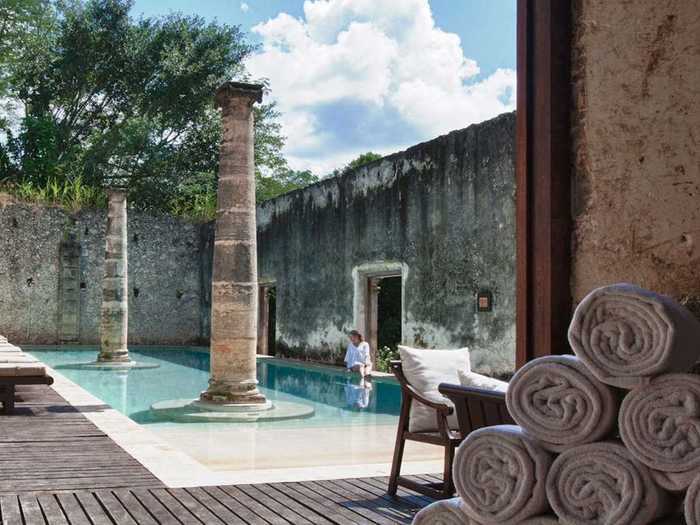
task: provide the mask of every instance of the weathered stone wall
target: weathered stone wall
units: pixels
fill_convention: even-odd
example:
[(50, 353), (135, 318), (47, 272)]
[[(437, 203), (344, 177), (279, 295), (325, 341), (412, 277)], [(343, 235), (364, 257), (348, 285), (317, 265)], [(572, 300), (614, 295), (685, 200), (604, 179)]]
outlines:
[[(80, 267), (76, 282), (79, 287), (79, 318), (78, 343), (98, 344), (106, 223), (106, 211), (89, 211), (72, 215), (59, 208), (26, 205), (6, 201), (0, 204), (0, 333), (17, 342), (43, 344), (52, 344), (61, 341), (60, 321), (66, 304), (61, 301), (61, 244), (73, 235), (80, 248)], [(129, 341), (133, 344), (183, 344), (199, 342), (209, 335), (203, 330), (201, 269), (201, 227), (171, 218), (150, 216), (130, 210), (128, 225), (129, 251)]]
[[(330, 362), (342, 361), (347, 333), (362, 315), (357, 297), (363, 271), (399, 268), (404, 276), (403, 342), (428, 347), (472, 347), (474, 366), (483, 371), (507, 371), (513, 369), (515, 295), (514, 114), (506, 115), (426, 142), (339, 177), (327, 179), (308, 188), (271, 200), (258, 207), (258, 258), (260, 283), (275, 281), (277, 292), (277, 327), (278, 353), (292, 357)], [(105, 212), (83, 212), (72, 216), (61, 209), (0, 202), (0, 332), (16, 342), (59, 343), (74, 318), (63, 314), (73, 297), (61, 270), (66, 243), (80, 247), (79, 268), (75, 281), (85, 285), (79, 292), (79, 326), (74, 330), (80, 343), (98, 342), (106, 221)], [(151, 216), (129, 210), (129, 343), (134, 344), (180, 344), (207, 343), (210, 327), (213, 231), (212, 224), (195, 225), (171, 218)], [(494, 311), (477, 313), (475, 293), (482, 288), (493, 292)]]
[[(472, 346), (474, 366), (482, 370), (512, 370), (514, 355), (515, 247), (514, 172), (514, 114), (506, 114), (492, 120), (460, 130), (390, 156), (342, 176), (322, 181), (310, 187), (267, 202), (258, 207), (259, 279), (276, 282), (278, 354), (333, 362), (342, 359), (347, 333), (358, 320), (354, 276), (367, 264), (381, 270), (389, 262), (404, 271), (403, 342), (432, 347)], [(482, 288), (494, 292), (494, 311), (477, 313), (475, 293)]]
[(574, 76), (575, 97), (574, 144), (575, 151), (573, 264), (572, 293), (577, 302), (592, 287), (616, 281), (628, 281), (689, 301), (700, 315), (700, 106), (700, 36), (700, 13), (697, 2), (642, 0), (619, 2), (604, 0), (582, 0), (577, 2), (575, 11)]

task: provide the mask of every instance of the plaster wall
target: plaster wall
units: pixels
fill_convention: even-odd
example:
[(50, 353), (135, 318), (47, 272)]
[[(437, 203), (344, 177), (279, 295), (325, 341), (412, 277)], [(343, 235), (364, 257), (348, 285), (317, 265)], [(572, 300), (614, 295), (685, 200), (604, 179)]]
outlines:
[[(61, 245), (72, 234), (80, 247), (79, 292), (79, 326), (77, 342), (83, 344), (97, 344), (99, 340), (99, 327), (105, 242), (106, 211), (88, 211), (72, 215), (59, 208), (28, 205), (4, 200), (0, 205), (0, 332), (12, 340), (23, 343), (52, 344), (60, 342), (61, 290)], [(129, 254), (129, 343), (134, 344), (193, 344), (203, 339), (201, 308), (202, 292), (200, 277), (200, 226), (167, 217), (156, 217), (130, 210), (128, 224)]]
[[(276, 283), (278, 354), (297, 358), (336, 362), (342, 361), (348, 332), (362, 321), (356, 292), (364, 287), (356, 280), (370, 268), (399, 268), (403, 277), (403, 341), (407, 344), (436, 348), (472, 347), (473, 366), (483, 371), (505, 372), (512, 369), (514, 356), (515, 270), (514, 151), (515, 114), (511, 113), (437, 138), (335, 178), (326, 179), (310, 187), (266, 202), (258, 207), (259, 272), (261, 281)], [(476, 293), (483, 288), (494, 293), (493, 312), (476, 312)]]
[(700, 315), (700, 153), (700, 15), (697, 2), (645, 0), (612, 2), (607, 0), (583, 0), (576, 3), (573, 67), (575, 110), (573, 131), (575, 170), (573, 193), (574, 216), (572, 294), (578, 302), (591, 288), (615, 281), (627, 281), (671, 295), (685, 302)]

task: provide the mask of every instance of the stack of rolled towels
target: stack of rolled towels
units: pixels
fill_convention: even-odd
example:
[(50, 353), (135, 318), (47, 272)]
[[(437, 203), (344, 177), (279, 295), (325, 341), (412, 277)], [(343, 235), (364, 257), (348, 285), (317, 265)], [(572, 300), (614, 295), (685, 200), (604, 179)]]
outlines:
[(416, 515), (414, 525), (501, 524), (644, 525), (654, 523), (683, 523), (700, 525), (700, 376), (688, 372), (700, 358), (700, 322), (686, 308), (669, 298), (629, 284), (617, 284), (593, 290), (576, 308), (567, 336), (574, 355), (550, 356), (532, 360), (516, 372), (505, 395), (508, 409), (516, 425), (500, 425), (473, 431), (456, 451), (453, 472), (458, 497), (430, 505)]

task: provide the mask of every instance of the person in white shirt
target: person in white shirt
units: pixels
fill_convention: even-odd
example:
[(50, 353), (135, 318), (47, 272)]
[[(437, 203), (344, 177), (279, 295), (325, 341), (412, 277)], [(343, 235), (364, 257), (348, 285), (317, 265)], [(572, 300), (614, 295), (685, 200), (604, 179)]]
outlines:
[(362, 335), (356, 330), (352, 330), (349, 334), (350, 341), (347, 347), (345, 358), (346, 370), (359, 372), (364, 379), (371, 374), (372, 368), (370, 353), (370, 348), (368, 343), (364, 341)]

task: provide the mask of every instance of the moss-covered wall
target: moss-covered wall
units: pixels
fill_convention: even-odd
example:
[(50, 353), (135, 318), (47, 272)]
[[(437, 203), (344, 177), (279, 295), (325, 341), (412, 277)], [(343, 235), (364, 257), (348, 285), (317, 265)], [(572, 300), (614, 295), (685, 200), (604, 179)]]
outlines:
[[(76, 338), (66, 341), (95, 345), (99, 340), (99, 330), (106, 223), (106, 211), (87, 211), (71, 214), (60, 208), (30, 205), (0, 198), (0, 333), (17, 343), (57, 344), (69, 335)], [(200, 247), (203, 227), (169, 217), (154, 216), (130, 210), (128, 224), (129, 254), (129, 341), (133, 344), (193, 344), (208, 338), (208, 326), (202, 312), (207, 300), (202, 283), (202, 261), (209, 258), (210, 246)], [(75, 254), (75, 269), (65, 270), (62, 255), (67, 243), (73, 243)], [(63, 320), (67, 315), (78, 324), (70, 334), (65, 333)], [(69, 285), (77, 290), (69, 295), (63, 291)]]
[[(366, 265), (392, 263), (404, 269), (404, 343), (432, 347), (472, 346), (474, 366), (482, 370), (504, 371), (513, 368), (515, 299), (514, 115), (510, 113), (432, 140), (345, 174), (264, 203), (258, 209), (259, 279), (276, 282), (278, 352), (293, 357), (327, 361), (342, 360), (347, 332), (356, 324), (357, 306), (354, 301), (353, 269)], [(492, 312), (476, 312), (476, 292), (485, 288), (493, 293), (494, 307)]]
[[(342, 361), (347, 331), (355, 327), (360, 306), (355, 296), (365, 270), (398, 269), (403, 272), (403, 342), (428, 347), (472, 347), (474, 366), (483, 371), (505, 372), (513, 368), (515, 296), (514, 113), (434, 139), (346, 174), (264, 203), (258, 207), (259, 274), (261, 282), (276, 282), (278, 353), (297, 358), (329, 362)], [(77, 342), (98, 342), (104, 248), (105, 212), (83, 212), (72, 215), (61, 209), (0, 201), (0, 333), (19, 343), (59, 343), (70, 330), (73, 309), (77, 312)], [(206, 343), (209, 333), (213, 225), (195, 225), (168, 217), (156, 217), (129, 210), (130, 343), (135, 344), (183, 344)], [(477, 312), (475, 294), (483, 288), (492, 292), (495, 301), (491, 312)], [(66, 292), (62, 276), (73, 276), (71, 285), (83, 284), (76, 296)]]

